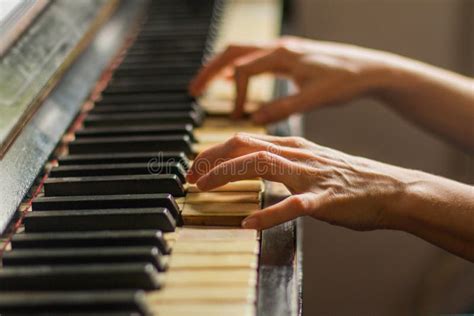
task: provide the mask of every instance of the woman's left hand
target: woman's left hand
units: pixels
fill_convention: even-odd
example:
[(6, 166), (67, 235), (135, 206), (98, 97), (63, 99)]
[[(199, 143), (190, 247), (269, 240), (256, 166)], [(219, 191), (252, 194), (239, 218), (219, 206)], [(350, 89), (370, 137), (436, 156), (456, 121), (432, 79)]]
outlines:
[(280, 137), (239, 133), (225, 143), (217, 145), (201, 153), (195, 160), (187, 178), (190, 183), (196, 183), (200, 190), (210, 190), (233, 181), (260, 177), (264, 179), (283, 183), (293, 194), (283, 201), (251, 215), (242, 222), (244, 228), (265, 229), (301, 216), (306, 215), (334, 224), (357, 230), (370, 230), (390, 227), (396, 210), (396, 206), (409, 186), (417, 181), (417, 172), (350, 155), (318, 145), (299, 137)]

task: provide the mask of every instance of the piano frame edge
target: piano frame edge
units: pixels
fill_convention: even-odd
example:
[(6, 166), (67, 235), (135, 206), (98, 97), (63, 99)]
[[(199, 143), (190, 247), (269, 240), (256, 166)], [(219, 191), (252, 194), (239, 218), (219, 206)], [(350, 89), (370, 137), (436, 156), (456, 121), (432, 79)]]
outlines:
[[(263, 231), (261, 235), (261, 251), (259, 261), (258, 286), (257, 316), (282, 316), (286, 315), (297, 316), (302, 315), (303, 289), (302, 279), (303, 275), (303, 220), (299, 218), (294, 220)], [(294, 115), (288, 119), (268, 127), (270, 134), (280, 136), (302, 136), (302, 115)], [(288, 196), (276, 191), (276, 184), (266, 181), (266, 189), (264, 197), (264, 207), (275, 204)], [(291, 88), (288, 82), (284, 80), (277, 80), (275, 84), (275, 97), (288, 95)]]
[[(129, 35), (140, 15), (142, 15), (146, 0), (137, 1), (120, 1), (119, 5), (108, 21), (103, 25), (88, 45), (72, 64), (55, 87), (43, 102), (41, 106), (24, 128), (0, 161), (0, 197), (0, 234), (8, 235), (7, 227), (20, 216), (18, 209), (21, 203), (30, 198), (32, 188), (43, 170), (45, 164), (50, 158), (62, 137), (75, 119), (105, 70), (124, 44), (123, 39)], [(108, 45), (101, 44), (105, 37)]]

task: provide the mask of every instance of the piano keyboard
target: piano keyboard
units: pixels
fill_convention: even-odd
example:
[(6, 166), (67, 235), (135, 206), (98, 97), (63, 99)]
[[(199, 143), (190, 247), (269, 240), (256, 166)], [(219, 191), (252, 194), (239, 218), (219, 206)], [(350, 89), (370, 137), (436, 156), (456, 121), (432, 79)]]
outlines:
[(77, 127), (59, 148), (60, 155), (51, 165), (41, 191), (33, 200), (2, 259), (3, 267), (0, 271), (0, 314), (21, 314), (42, 313), (55, 314), (178, 315), (255, 315), (257, 271), (260, 244), (258, 232), (239, 228), (242, 219), (261, 208), (264, 186), (260, 179), (233, 182), (209, 192), (200, 192), (195, 186), (186, 183), (185, 175), (194, 156), (203, 150), (230, 137), (237, 132), (265, 133), (265, 129), (246, 122), (235, 122), (221, 116), (212, 116), (212, 100), (206, 96), (207, 109), (187, 95), (187, 84), (200, 66), (203, 55), (216, 35), (216, 29), (225, 9), (223, 2), (218, 0), (195, 1), (177, 0), (153, 1), (147, 10), (147, 18), (133, 42), (118, 59), (111, 78), (92, 107), (75, 123)]

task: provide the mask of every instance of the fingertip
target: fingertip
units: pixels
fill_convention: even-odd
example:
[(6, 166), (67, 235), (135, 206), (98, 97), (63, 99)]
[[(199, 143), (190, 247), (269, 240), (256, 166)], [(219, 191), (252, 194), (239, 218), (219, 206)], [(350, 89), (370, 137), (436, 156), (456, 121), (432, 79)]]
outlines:
[(196, 183), (196, 182), (199, 178), (199, 174), (194, 170), (192, 168), (187, 172), (186, 177), (187, 182), (191, 183), (192, 184)]
[(199, 178), (195, 183), (198, 189), (202, 191), (205, 191), (209, 190), (209, 186), (207, 176), (203, 176)]
[(241, 224), (242, 228), (249, 229), (258, 229), (258, 222), (256, 218), (252, 217), (248, 217), (244, 219)]

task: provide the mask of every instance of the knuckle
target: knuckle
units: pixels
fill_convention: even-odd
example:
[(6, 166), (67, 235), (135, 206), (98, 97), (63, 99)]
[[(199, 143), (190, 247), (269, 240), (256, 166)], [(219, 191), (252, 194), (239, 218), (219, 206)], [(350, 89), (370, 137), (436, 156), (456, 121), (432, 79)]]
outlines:
[(272, 154), (278, 155), (281, 151), (281, 148), (275, 144), (274, 144), (271, 143), (266, 146), (266, 151), (267, 151)]
[(286, 55), (290, 53), (290, 50), (288, 48), (286, 43), (278, 43), (274, 50), (275, 53), (283, 55)]
[(288, 140), (293, 146), (298, 147), (305, 147), (306, 141), (307, 140), (302, 137), (296, 136), (292, 136), (294, 137), (289, 137)]
[(292, 197), (291, 203), (296, 209), (301, 210), (304, 214), (308, 214), (310, 210), (310, 204), (307, 198), (298, 195)]
[(235, 134), (228, 142), (231, 148), (234, 147), (239, 147), (248, 146), (250, 143), (250, 138), (247, 134), (238, 132), (240, 133)]
[(271, 159), (271, 154), (265, 151), (260, 151), (255, 153), (255, 159), (258, 161), (270, 161)]

